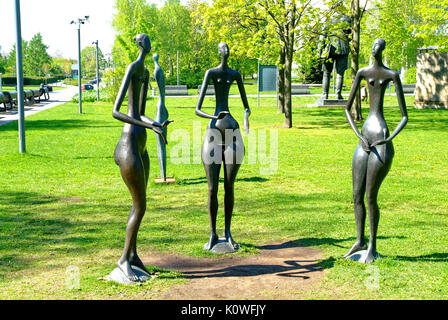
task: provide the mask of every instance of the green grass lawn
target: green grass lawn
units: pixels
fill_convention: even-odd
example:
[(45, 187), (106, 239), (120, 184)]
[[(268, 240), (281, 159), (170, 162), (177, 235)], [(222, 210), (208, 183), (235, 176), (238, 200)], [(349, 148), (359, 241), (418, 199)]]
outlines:
[[(325, 279), (310, 290), (298, 293), (298, 297), (309, 299), (446, 299), (448, 294), (448, 217), (446, 195), (448, 191), (448, 110), (417, 110), (412, 107), (413, 97), (406, 97), (409, 108), (409, 123), (394, 141), (396, 155), (392, 168), (379, 193), (381, 216), (379, 229), (378, 250), (384, 258), (369, 266), (341, 258), (353, 244), (356, 236), (352, 197), (351, 159), (358, 141), (346, 121), (343, 109), (299, 108), (317, 99), (310, 97), (294, 97), (293, 129), (282, 129), (283, 115), (276, 113), (275, 98), (263, 98), (259, 109), (256, 98), (248, 98), (252, 108), (251, 127), (258, 135), (261, 129), (278, 130), (278, 170), (272, 174), (265, 174), (259, 170), (267, 164), (243, 164), (237, 176), (232, 236), (242, 245), (237, 255), (257, 254), (256, 245), (290, 241), (320, 249), (325, 257), (319, 264), (326, 270)], [(1, 126), (0, 171), (0, 299), (131, 299), (138, 298), (157, 299), (162, 291), (174, 284), (187, 281), (174, 271), (151, 268), (160, 272), (159, 277), (140, 286), (123, 286), (99, 280), (112, 270), (122, 251), (127, 216), (131, 206), (131, 198), (113, 160), (113, 153), (123, 125), (111, 116), (111, 103), (84, 104), (82, 115), (78, 114), (77, 104), (69, 103), (26, 118), (27, 154), (18, 154), (17, 122)], [(176, 253), (200, 257), (211, 256), (201, 250), (208, 238), (207, 185), (202, 164), (174, 164), (168, 159), (168, 174), (176, 176), (177, 184), (162, 186), (150, 182), (148, 188), (148, 208), (139, 233), (139, 252), (143, 255), (154, 251)], [(173, 122), (168, 133), (184, 128), (183, 136), (192, 142), (194, 121), (202, 124), (202, 134), (208, 121), (194, 115), (195, 98), (168, 98), (166, 102)], [(385, 116), (391, 131), (400, 119), (400, 112), (393, 97), (386, 97)], [(148, 131), (148, 146), (151, 162), (150, 181), (159, 174), (154, 135)], [(80, 290), (69, 289), (65, 284), (70, 273), (68, 267), (77, 267), (80, 273)], [(230, 99), (232, 113), (242, 126), (243, 108), (240, 99)], [(223, 187), (221, 183), (219, 197), (218, 229), (223, 229)], [(379, 287), (369, 289), (365, 286), (373, 273), (379, 274)], [(179, 145), (173, 137), (169, 139), (168, 154)], [(212, 113), (213, 100), (207, 97), (204, 109)], [(148, 113), (153, 114), (157, 100), (149, 100)], [(197, 149), (191, 144), (191, 159)]]

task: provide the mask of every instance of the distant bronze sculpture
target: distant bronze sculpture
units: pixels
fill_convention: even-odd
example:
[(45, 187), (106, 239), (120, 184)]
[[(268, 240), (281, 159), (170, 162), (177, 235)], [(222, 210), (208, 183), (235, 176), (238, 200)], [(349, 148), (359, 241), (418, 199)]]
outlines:
[[(149, 79), (149, 73), (144, 64), (145, 57), (151, 50), (150, 38), (145, 34), (139, 34), (134, 38), (138, 45), (140, 50), (137, 60), (130, 64), (126, 71), (114, 105), (113, 118), (125, 122), (120, 139), (114, 153), (114, 160), (120, 168), (121, 175), (131, 194), (133, 203), (127, 223), (125, 242), (123, 253), (118, 263), (118, 270), (115, 275), (121, 271), (124, 278), (120, 275), (122, 280), (112, 279), (124, 283), (141, 281), (148, 278), (149, 273), (138, 256), (136, 246), (139, 227), (146, 210), (146, 190), (149, 174), (149, 157), (146, 149), (147, 129), (151, 129), (164, 138), (162, 128), (169, 124), (169, 119), (161, 124), (145, 116), (146, 101)], [(125, 98), (128, 91), (128, 106), (127, 115), (119, 111)]]
[[(354, 206), (357, 231), (357, 240), (345, 257), (367, 263), (373, 262), (377, 256), (376, 240), (380, 214), (377, 202), (378, 191), (391, 166), (394, 153), (392, 140), (403, 128), (406, 124), (408, 119), (404, 96), (399, 74), (383, 65), (382, 54), (386, 44), (384, 39), (376, 39), (373, 44), (372, 53), (374, 64), (359, 70), (354, 81), (345, 111), (348, 122), (360, 141), (354, 153), (352, 165)], [(358, 89), (362, 79), (367, 81), (370, 98), (370, 112), (360, 134), (350, 113)], [(384, 95), (389, 82), (394, 81), (399, 107), (402, 115), (402, 119), (391, 135), (383, 115), (383, 107)], [(364, 234), (366, 214), (366, 208), (364, 202), (365, 194), (367, 199), (370, 232), (369, 247), (366, 246)]]
[[(156, 111), (155, 122), (162, 123), (168, 120), (168, 111), (165, 105), (165, 76), (163, 71), (158, 62), (159, 56), (157, 53), (153, 55), (153, 59), (155, 66), (154, 73), (154, 77), (156, 81), (159, 92), (159, 100), (157, 106)], [(167, 127), (162, 127), (163, 137), (156, 133), (157, 147), (158, 157), (160, 172), (160, 179), (156, 179), (156, 181), (167, 182), (166, 169), (166, 146), (165, 142), (167, 139)], [(175, 183), (175, 180), (171, 178), (170, 181)]]
[[(208, 209), (210, 221), (210, 237), (208, 242), (204, 245), (204, 249), (214, 252), (233, 252), (239, 248), (238, 244), (233, 240), (230, 229), (234, 203), (234, 184), (237, 173), (244, 158), (244, 145), (239, 128), (239, 124), (232, 116), (229, 111), (228, 100), (229, 90), (233, 81), (237, 82), (245, 111), (244, 122), (244, 130), (248, 134), (250, 110), (242, 78), (240, 72), (228, 68), (228, 59), (230, 52), (227, 43), (219, 43), (218, 50), (221, 56), (221, 63), (218, 67), (208, 70), (205, 74), (195, 112), (200, 117), (211, 119), (206, 130), (202, 152), (202, 159), (208, 182)], [(224, 200), (225, 224), (224, 239), (220, 240), (216, 232), (216, 222), (218, 206), (217, 198), (220, 168), (223, 163), (224, 170), (224, 183), (225, 195)], [(213, 81), (215, 92), (216, 104), (214, 116), (201, 110), (209, 81)]]
[[(341, 100), (344, 99), (342, 95), (342, 89), (345, 71), (348, 67), (348, 56), (350, 52), (349, 41), (350, 43), (349, 35), (352, 29), (348, 28), (343, 30), (340, 34), (328, 37), (327, 35), (321, 37), (321, 41), (328, 41), (324, 49), (325, 50), (320, 49), (320, 56), (322, 60), (322, 65), (323, 77), (322, 84), (323, 90), (321, 99), (323, 100), (328, 99), (331, 74), (333, 70), (333, 64), (335, 64), (337, 74), (336, 85), (336, 89), (337, 99)], [(334, 23), (351, 23), (351, 19), (347, 17), (343, 17)]]

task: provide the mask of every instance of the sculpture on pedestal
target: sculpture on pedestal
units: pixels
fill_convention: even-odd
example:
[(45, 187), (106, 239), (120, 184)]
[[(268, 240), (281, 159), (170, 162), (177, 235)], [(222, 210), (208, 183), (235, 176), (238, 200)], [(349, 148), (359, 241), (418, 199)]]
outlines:
[[(146, 210), (146, 190), (149, 174), (149, 157), (146, 149), (147, 129), (151, 129), (160, 136), (164, 138), (162, 129), (171, 122), (167, 120), (161, 124), (145, 116), (146, 101), (149, 79), (149, 73), (144, 64), (145, 57), (151, 51), (151, 44), (149, 38), (146, 34), (139, 34), (134, 38), (138, 45), (140, 50), (137, 60), (130, 64), (126, 71), (113, 108), (113, 117), (125, 123), (122, 132), (121, 136), (114, 153), (114, 160), (120, 168), (121, 175), (131, 194), (133, 203), (127, 223), (124, 249), (117, 268), (109, 275), (109, 279), (123, 283), (133, 283), (149, 279), (149, 273), (138, 256), (136, 246), (139, 227)], [(119, 111), (125, 97), (128, 92), (128, 104), (127, 115)]]
[[(378, 191), (391, 166), (394, 153), (392, 140), (403, 128), (408, 120), (405, 100), (399, 74), (383, 65), (382, 58), (382, 53), (385, 48), (386, 42), (382, 39), (376, 39), (373, 44), (372, 53), (374, 64), (359, 70), (354, 81), (345, 111), (348, 122), (360, 141), (354, 153), (352, 164), (353, 192), (354, 206), (357, 231), (357, 239), (354, 245), (344, 257), (366, 263), (373, 262), (378, 256), (376, 248), (377, 231), (379, 222), (380, 214), (377, 202)], [(370, 111), (360, 133), (357, 128), (350, 112), (358, 89), (362, 79), (367, 81), (370, 99)], [(402, 115), (402, 119), (391, 135), (383, 115), (383, 109), (384, 95), (389, 82), (393, 82), (395, 86), (399, 107)], [(367, 199), (370, 232), (369, 247), (366, 246), (364, 234), (366, 214), (366, 208), (364, 202), (365, 194)]]
[[(202, 151), (202, 159), (208, 182), (208, 209), (210, 221), (210, 239), (204, 246), (204, 250), (223, 253), (236, 251), (239, 247), (232, 237), (230, 229), (234, 203), (234, 184), (238, 170), (244, 159), (244, 145), (237, 121), (230, 115), (228, 104), (229, 90), (233, 81), (237, 82), (245, 111), (244, 122), (244, 130), (248, 134), (250, 110), (242, 78), (240, 72), (228, 68), (228, 59), (230, 52), (227, 43), (219, 43), (218, 50), (221, 56), (221, 63), (218, 67), (208, 70), (205, 75), (195, 112), (200, 117), (211, 119), (206, 130)], [(216, 222), (218, 206), (217, 194), (221, 166), (223, 166), (224, 174), (224, 185), (225, 195), (224, 200), (225, 224), (224, 239), (219, 239), (216, 230)], [(201, 110), (207, 88), (210, 81), (214, 84), (216, 100), (216, 105), (214, 115), (209, 114)]]
[[(157, 106), (156, 111), (155, 122), (162, 123), (168, 119), (169, 114), (167, 109), (165, 105), (165, 76), (163, 71), (158, 62), (159, 56), (157, 53), (153, 55), (153, 59), (155, 67), (154, 72), (154, 77), (156, 81), (159, 92), (159, 100)], [(165, 141), (167, 141), (167, 127), (162, 127), (163, 137), (156, 133), (157, 147), (158, 157), (160, 172), (160, 179), (156, 179), (156, 182), (170, 182), (172, 183), (176, 181), (171, 177), (168, 181), (166, 174), (166, 145)]]
[[(320, 57), (322, 60), (322, 65), (323, 77), (322, 84), (323, 90), (321, 100), (328, 99), (330, 80), (333, 69), (333, 65), (335, 64), (337, 74), (336, 85), (336, 94), (338, 100), (343, 100), (342, 89), (345, 71), (348, 67), (348, 56), (350, 52), (349, 41), (350, 43), (349, 35), (352, 29), (348, 28), (343, 30), (339, 34), (328, 37), (327, 35), (321, 37), (321, 42), (328, 41), (323, 51), (320, 47)], [(351, 23), (351, 19), (347, 17), (343, 17), (334, 23)]]

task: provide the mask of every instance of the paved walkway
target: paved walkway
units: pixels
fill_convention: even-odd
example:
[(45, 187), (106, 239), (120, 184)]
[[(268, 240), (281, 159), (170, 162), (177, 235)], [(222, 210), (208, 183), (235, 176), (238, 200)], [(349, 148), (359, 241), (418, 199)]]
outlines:
[[(69, 88), (56, 91), (50, 92), (50, 101), (42, 101), (29, 106), (25, 105), (24, 107), (25, 111), (25, 118), (33, 114), (55, 107), (65, 103), (71, 100), (74, 95), (78, 92), (78, 87), (67, 87)], [(6, 112), (0, 112), (0, 126), (18, 120), (19, 116), (17, 107), (15, 107), (11, 110), (7, 110)]]

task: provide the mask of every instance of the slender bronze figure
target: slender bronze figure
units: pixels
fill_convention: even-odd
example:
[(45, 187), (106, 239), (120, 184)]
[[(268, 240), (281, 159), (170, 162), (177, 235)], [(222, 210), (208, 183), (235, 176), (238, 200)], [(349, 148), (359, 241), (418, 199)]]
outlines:
[[(360, 262), (370, 263), (374, 261), (377, 254), (376, 247), (377, 232), (380, 214), (377, 202), (378, 191), (391, 166), (394, 153), (392, 140), (403, 128), (406, 124), (408, 119), (404, 96), (399, 74), (383, 65), (382, 58), (382, 53), (385, 48), (386, 42), (382, 39), (376, 39), (373, 44), (372, 53), (374, 60), (373, 64), (358, 71), (349, 97), (345, 112), (350, 125), (360, 141), (354, 153), (352, 165), (354, 207), (357, 230), (357, 239), (351, 250), (344, 256), (348, 258), (357, 251), (367, 250)], [(356, 93), (363, 78), (367, 81), (370, 99), (370, 113), (362, 128), (362, 134), (358, 131), (350, 112)], [(390, 81), (394, 83), (399, 106), (402, 115), (402, 119), (391, 135), (383, 115), (383, 106), (384, 96), (387, 86)], [(366, 214), (366, 208), (364, 202), (365, 194), (367, 199), (370, 232), (369, 247), (366, 246), (364, 234)]]
[[(145, 57), (151, 51), (151, 44), (147, 34), (140, 34), (134, 38), (139, 46), (140, 52), (137, 60), (130, 64), (123, 79), (113, 110), (113, 117), (121, 121), (125, 122), (120, 139), (115, 149), (114, 160), (120, 168), (121, 175), (131, 194), (133, 202), (127, 224), (124, 250), (117, 266), (130, 281), (138, 281), (139, 279), (132, 269), (132, 266), (138, 267), (149, 274), (139, 257), (136, 249), (137, 235), (141, 221), (146, 211), (146, 190), (149, 173), (149, 157), (146, 148), (146, 129), (151, 129), (164, 138), (162, 128), (170, 122), (166, 121), (161, 124), (145, 116), (146, 101), (149, 79), (149, 73), (144, 64)], [(127, 115), (119, 111), (125, 97), (128, 91), (128, 110)]]
[[(159, 92), (159, 100), (157, 105), (156, 112), (155, 121), (162, 123), (167, 120), (169, 115), (168, 111), (165, 105), (165, 76), (163, 71), (158, 62), (159, 56), (157, 53), (153, 55), (153, 59), (155, 67), (154, 72), (154, 77), (156, 80)], [(156, 133), (157, 146), (158, 158), (161, 176), (161, 180), (166, 181), (166, 146), (165, 142), (167, 135), (167, 127), (162, 128), (164, 138)]]
[[(222, 164), (224, 168), (224, 182), (225, 196), (224, 200), (225, 222), (224, 236), (229, 245), (235, 250), (239, 248), (238, 244), (233, 240), (231, 233), (231, 221), (234, 204), (234, 184), (237, 173), (244, 158), (244, 145), (239, 128), (239, 124), (232, 116), (229, 111), (228, 100), (229, 90), (233, 81), (237, 82), (240, 93), (245, 110), (244, 129), (248, 134), (250, 111), (241, 75), (238, 71), (233, 70), (228, 67), (228, 59), (230, 52), (227, 43), (219, 43), (218, 50), (222, 58), (221, 63), (218, 67), (208, 70), (205, 75), (195, 112), (198, 116), (211, 119), (206, 130), (202, 152), (202, 159), (208, 182), (208, 209), (210, 221), (210, 239), (204, 246), (204, 250), (211, 250), (219, 239), (216, 232), (216, 222), (218, 206), (217, 195), (220, 169)], [(201, 110), (209, 80), (213, 82), (215, 90), (216, 104), (214, 116)]]

